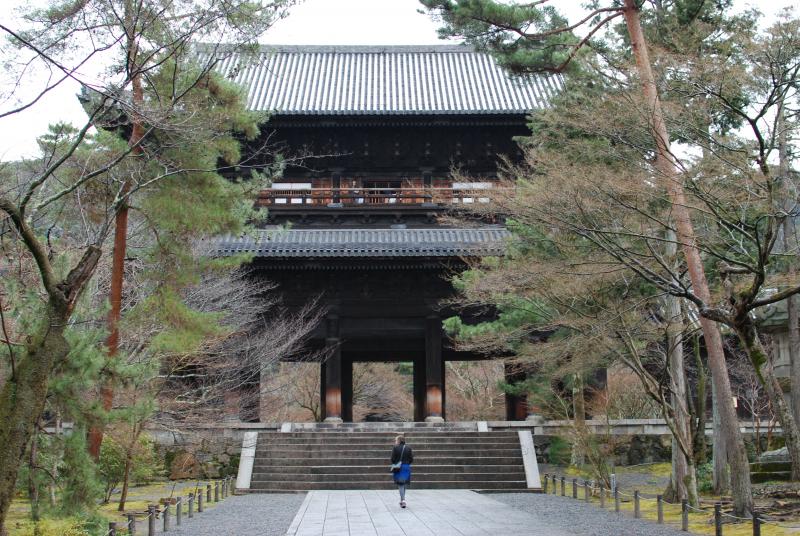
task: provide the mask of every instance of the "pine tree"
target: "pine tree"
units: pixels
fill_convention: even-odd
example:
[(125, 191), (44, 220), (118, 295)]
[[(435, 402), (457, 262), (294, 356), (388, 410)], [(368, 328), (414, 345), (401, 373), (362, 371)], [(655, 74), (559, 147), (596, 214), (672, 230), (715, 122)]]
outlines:
[[(249, 45), (282, 13), (290, 1), (261, 2), (205, 0), (179, 3), (143, 0), (121, 0), (110, 5), (105, 1), (59, 3), (28, 13), (25, 28), (0, 27), (19, 48), (19, 54), (65, 75), (50, 80), (80, 79), (79, 65), (103, 55), (108, 61), (105, 80), (99, 85), (94, 77), (86, 81), (88, 121), (74, 132), (59, 131), (39, 160), (4, 185), (0, 198), (0, 209), (8, 218), (9, 229), (2, 239), (26, 271), (29, 292), (38, 296), (32, 320), (11, 336), (15, 343), (5, 348), (13, 368), (0, 393), (0, 418), (6, 425), (0, 428), (0, 531), (10, 504), (21, 460), (43, 410), (52, 371), (69, 361), (70, 343), (66, 337), (77, 303), (97, 268), (117, 214), (136, 199), (145, 200), (154, 187), (163, 193), (193, 200), (180, 211), (207, 210), (206, 217), (192, 215), (193, 223), (202, 223), (197, 234), (240, 229), (245, 217), (246, 202), (237, 195), (248, 192), (246, 186), (226, 183), (217, 173), (220, 161), (231, 163), (237, 159), (237, 140), (256, 133), (258, 119), (242, 111), (240, 95), (211, 74), (217, 61), (226, 55)], [(195, 52), (191, 42), (206, 39), (218, 44), (206, 63), (191, 62)], [(32, 97), (21, 95), (3, 115), (11, 115), (33, 104), (53, 86), (49, 85)], [(93, 125), (119, 132), (126, 141), (108, 132), (90, 136)], [(73, 227), (64, 224), (67, 214), (80, 216)], [(126, 136), (136, 124), (142, 136)], [(22, 87), (29, 71), (19, 73)], [(189, 118), (191, 130), (182, 128)], [(191, 161), (192, 151), (201, 159)], [(193, 118), (188, 112), (203, 112)], [(177, 239), (164, 246), (176, 246)]]

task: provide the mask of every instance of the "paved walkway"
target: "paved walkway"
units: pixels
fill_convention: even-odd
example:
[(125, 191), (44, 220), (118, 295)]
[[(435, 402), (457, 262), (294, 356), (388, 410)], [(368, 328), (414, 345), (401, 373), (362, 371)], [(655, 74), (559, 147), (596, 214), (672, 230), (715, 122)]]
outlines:
[[(670, 536), (687, 535), (675, 528), (626, 517), (572, 499), (550, 495), (522, 493), (484, 495), (462, 490), (409, 490), (407, 510), (399, 509), (397, 491), (318, 491), (307, 494), (253, 494), (231, 497), (191, 519), (184, 516), (182, 527), (176, 527), (172, 517), (172, 529), (166, 534), (176, 536), (470, 536), (474, 535), (489, 536)], [(146, 534), (146, 527), (141, 523), (136, 534)], [(157, 534), (162, 534), (160, 519)]]
[(400, 509), (397, 491), (309, 491), (286, 536), (510, 536), (519, 535), (568, 536), (570, 532), (557, 529), (532, 514), (493, 500), (490, 495), (483, 495), (465, 490), (409, 490), (407, 498), (408, 508)]

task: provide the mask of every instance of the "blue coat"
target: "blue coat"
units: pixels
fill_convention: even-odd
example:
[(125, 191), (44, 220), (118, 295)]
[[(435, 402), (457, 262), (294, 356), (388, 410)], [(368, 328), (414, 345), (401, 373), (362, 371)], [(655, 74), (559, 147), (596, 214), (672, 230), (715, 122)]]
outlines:
[(393, 479), (396, 484), (406, 484), (410, 483), (411, 479), (411, 464), (407, 463), (402, 463), (399, 471), (393, 472)]
[(413, 452), (410, 446), (396, 445), (393, 448), (391, 460), (392, 463), (402, 462), (399, 471), (395, 471), (392, 473), (395, 483), (400, 484), (408, 484), (411, 480), (411, 463), (413, 463)]

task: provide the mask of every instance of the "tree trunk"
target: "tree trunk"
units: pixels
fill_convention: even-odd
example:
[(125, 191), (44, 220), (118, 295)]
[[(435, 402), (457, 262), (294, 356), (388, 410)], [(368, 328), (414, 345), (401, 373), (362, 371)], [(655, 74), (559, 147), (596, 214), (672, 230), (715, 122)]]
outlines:
[(726, 443), (719, 411), (719, 405), (717, 392), (714, 384), (712, 381), (712, 415), (713, 425), (712, 458), (713, 471), (712, 476), (712, 483), (714, 494), (721, 495), (728, 492), (731, 484)]
[[(667, 332), (668, 366), (670, 380), (671, 400), (674, 414), (675, 430), (672, 441), (672, 469), (671, 475), (673, 496), (671, 498), (673, 502), (679, 502), (683, 499), (687, 499), (689, 494), (686, 487), (686, 483), (688, 479), (690, 457), (685, 454), (678, 444), (679, 439), (674, 436), (680, 433), (683, 444), (688, 448), (692, 448), (692, 440), (687, 403), (687, 389), (684, 362), (683, 341), (683, 328), (681, 304), (679, 299), (668, 295), (665, 299), (668, 317)], [(676, 250), (673, 237), (673, 241), (668, 247), (667, 255), (674, 256)]]
[(697, 477), (696, 466), (690, 458), (687, 468), (687, 473), (684, 482), (684, 486), (687, 492), (687, 500), (689, 504), (695, 507), (700, 507), (700, 498), (697, 489)]
[[(800, 321), (798, 317), (798, 296), (791, 296), (786, 300), (788, 321), (788, 345), (790, 364), (792, 412), (796, 423), (800, 426)], [(789, 172), (788, 138), (785, 120), (785, 108), (782, 102), (778, 114), (778, 131), (779, 171), (784, 193), (783, 204), (785, 211), (789, 214), (796, 206), (796, 197)], [(788, 263), (788, 273), (790, 280), (796, 281), (797, 275), (797, 231), (793, 217), (785, 217), (782, 226), (783, 235), (782, 240), (783, 252), (789, 256)]]
[[(790, 390), (792, 407), (792, 411), (796, 424), (800, 427), (800, 319), (798, 313), (798, 296), (795, 295), (788, 298), (787, 303), (789, 330), (789, 346), (791, 385)], [(784, 235), (791, 226), (786, 224), (791, 220), (788, 217), (784, 222)], [(796, 281), (796, 272), (793, 267), (790, 271), (790, 276)]]
[(761, 342), (754, 324), (749, 315), (745, 315), (743, 321), (736, 327), (736, 331), (755, 369), (757, 377), (764, 387), (768, 397), (780, 421), (789, 456), (791, 460), (791, 479), (795, 481), (800, 480), (800, 432), (783, 394), (783, 390), (768, 359), (768, 355)]
[[(706, 369), (701, 357), (699, 335), (693, 336), (693, 349), (695, 364), (697, 369), (696, 402), (693, 418), (696, 424), (694, 431), (694, 463), (695, 467), (705, 463), (707, 455), (706, 422), (706, 404), (708, 391), (707, 390), (708, 385)], [(692, 395), (690, 391), (688, 395), (687, 403), (692, 407)]]
[[(106, 341), (108, 360), (112, 361), (116, 358), (119, 347), (119, 323), (121, 316), (122, 297), (127, 240), (128, 215), (129, 205), (124, 199), (115, 216), (114, 247), (112, 257), (112, 270), (109, 297), (110, 309), (107, 321), (109, 334)], [(128, 71), (132, 73), (131, 81), (134, 110), (131, 115), (132, 128), (128, 143), (132, 147), (131, 154), (133, 158), (141, 157), (143, 153), (140, 144), (145, 132), (139, 111), (144, 101), (144, 95), (141, 77), (137, 63), (136, 22), (133, 4), (128, 0), (125, 3), (125, 26), (128, 38), (126, 44)], [(88, 451), (95, 460), (99, 460), (103, 434), (103, 426), (95, 426), (89, 430)], [(100, 396), (103, 409), (107, 414), (112, 409), (114, 396), (113, 381), (109, 378), (101, 385)], [(131, 181), (126, 179), (121, 190), (121, 196), (128, 196), (131, 186)]]
[[(49, 479), (48, 487), (49, 495), (49, 505), (51, 508), (55, 508), (57, 500), (56, 495), (56, 481), (58, 477), (58, 471), (59, 461), (57, 457), (54, 458), (51, 470), (52, 478)], [(63, 433), (62, 419), (61, 416), (60, 411), (57, 411), (55, 419), (55, 437), (60, 438)]]
[(51, 298), (44, 312), (44, 317), (27, 347), (25, 356), (17, 363), (16, 376), (7, 380), (0, 395), (0, 422), (4, 423), (0, 428), (0, 535), (3, 531), (4, 525), (14, 493), (19, 469), (23, 462), (27, 448), (37, 423), (44, 409), (48, 387), (49, 373), (56, 364), (65, 359), (69, 351), (69, 346), (64, 336), (64, 332), (70, 312), (66, 305)]
[(131, 469), (133, 457), (133, 448), (129, 448), (126, 455), (123, 479), (123, 484), (120, 498), (118, 506), (118, 511), (122, 512), (125, 510), (125, 506), (127, 499)]
[[(681, 178), (676, 169), (676, 163), (670, 149), (670, 141), (660, 102), (640, 21), (636, 0), (625, 0), (624, 15), (646, 100), (650, 108), (652, 124), (651, 129), (656, 147), (656, 166), (666, 187), (671, 202), (672, 216), (676, 224), (678, 238), (683, 250), (690, 279), (695, 293), (705, 303), (710, 303), (711, 297), (699, 251), (695, 245), (695, 235)], [(729, 448), (729, 462), (731, 466), (734, 509), (734, 514), (740, 516), (750, 515), (753, 507), (749, 468), (749, 464), (734, 408), (722, 341), (717, 325), (709, 319), (701, 317), (700, 321), (708, 353), (709, 366), (718, 395), (720, 415), (725, 438)]]
[(585, 410), (584, 387), (583, 380), (581, 374), (577, 373), (574, 376), (572, 392), (574, 424), (576, 433), (576, 440), (573, 444), (571, 459), (571, 465), (578, 467), (582, 467), (585, 463), (587, 444), (587, 437), (585, 419)]
[(36, 476), (38, 453), (38, 421), (34, 427), (34, 431), (29, 452), (28, 494), (30, 502), (30, 508), (31, 518), (34, 523), (34, 534), (38, 536), (40, 531), (38, 523), (40, 519), (39, 498), (38, 487), (36, 483)]

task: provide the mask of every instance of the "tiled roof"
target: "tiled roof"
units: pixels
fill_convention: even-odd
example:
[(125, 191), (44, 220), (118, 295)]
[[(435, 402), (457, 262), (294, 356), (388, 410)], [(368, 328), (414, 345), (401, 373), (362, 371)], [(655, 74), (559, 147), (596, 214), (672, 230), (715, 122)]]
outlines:
[(377, 229), (259, 230), (256, 236), (226, 237), (220, 239), (215, 248), (217, 256), (228, 256), (243, 253), (253, 253), (257, 258), (372, 257), (471, 257), (504, 255), (505, 241), (509, 234), (506, 229), (494, 228), (458, 229), (441, 228), (431, 229)]
[[(249, 109), (288, 115), (391, 115), (418, 114), (521, 114), (546, 106), (551, 97), (562, 88), (562, 79), (556, 75), (536, 75), (513, 77), (499, 67), (490, 55), (477, 52), (465, 46), (386, 46), (378, 47), (340, 46), (268, 46), (264, 45), (255, 59), (248, 59), (238, 54), (223, 55), (218, 67), (219, 71), (246, 89)], [(208, 60), (211, 51), (200, 49), (202, 61)]]

